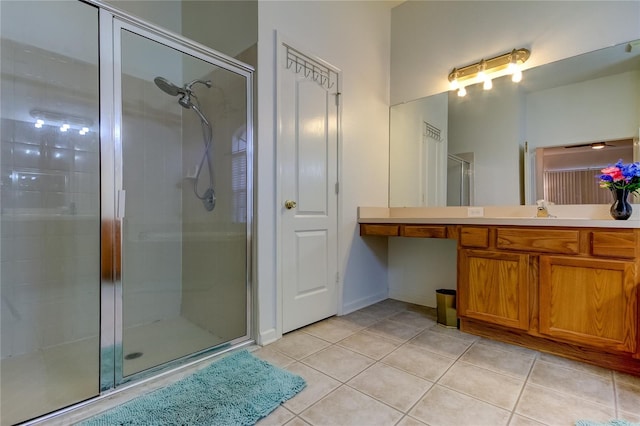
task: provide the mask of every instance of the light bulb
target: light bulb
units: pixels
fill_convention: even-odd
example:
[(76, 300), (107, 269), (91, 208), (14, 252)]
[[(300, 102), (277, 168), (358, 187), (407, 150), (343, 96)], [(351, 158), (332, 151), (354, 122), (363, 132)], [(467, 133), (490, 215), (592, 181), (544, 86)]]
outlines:
[(467, 93), (467, 92), (464, 86), (463, 86), (459, 88), (458, 92), (458, 96), (460, 97), (464, 97)]
[(459, 87), (459, 83), (457, 79), (455, 79), (450, 82), (450, 90), (457, 90)]
[(484, 90), (488, 90), (492, 89), (493, 85), (492, 84), (492, 80), (489, 78), (488, 78), (484, 80), (483, 88)]
[(35, 124), (33, 125), (37, 128), (42, 128), (42, 127), (44, 123), (44, 121), (40, 119), (37, 119)]
[(477, 77), (479, 81), (483, 81), (483, 82), (487, 80), (487, 75), (484, 70), (478, 72)]
[(516, 83), (520, 82), (522, 79), (522, 71), (518, 68), (512, 75), (512, 81)]

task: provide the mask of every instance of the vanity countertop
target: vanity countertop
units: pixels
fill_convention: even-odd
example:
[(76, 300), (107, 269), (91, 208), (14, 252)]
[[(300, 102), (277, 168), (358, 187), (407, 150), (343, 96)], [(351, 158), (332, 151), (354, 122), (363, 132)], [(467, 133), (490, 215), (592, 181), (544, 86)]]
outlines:
[(423, 207), (419, 208), (413, 207), (358, 207), (358, 222), (362, 224), (453, 224), (527, 226), (555, 227), (622, 228), (640, 228), (640, 205), (633, 205), (633, 215), (627, 220), (613, 220), (609, 213), (609, 205), (552, 205), (548, 207), (549, 214), (555, 217), (543, 218), (536, 218), (536, 206), (513, 206), (503, 206)]

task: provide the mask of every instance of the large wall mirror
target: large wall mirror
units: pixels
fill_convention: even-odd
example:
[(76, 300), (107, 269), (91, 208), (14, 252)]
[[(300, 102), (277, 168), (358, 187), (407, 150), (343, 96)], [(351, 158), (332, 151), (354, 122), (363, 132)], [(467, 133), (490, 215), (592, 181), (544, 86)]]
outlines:
[(469, 86), (465, 97), (458, 97), (456, 92), (442, 93), (391, 107), (389, 207), (409, 207), (455, 205), (498, 205), (533, 204), (538, 198), (559, 204), (597, 204), (610, 202), (609, 192), (599, 188), (595, 176), (600, 169), (621, 159), (625, 161), (638, 161), (638, 140), (640, 125), (640, 41), (632, 41), (526, 70), (521, 83), (513, 83), (508, 76), (495, 78), (492, 90), (483, 90), (482, 85)]

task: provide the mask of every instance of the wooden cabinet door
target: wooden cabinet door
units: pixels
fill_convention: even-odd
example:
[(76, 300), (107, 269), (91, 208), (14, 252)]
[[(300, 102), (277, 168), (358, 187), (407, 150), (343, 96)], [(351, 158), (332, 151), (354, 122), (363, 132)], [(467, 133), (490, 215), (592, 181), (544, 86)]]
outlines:
[(634, 352), (636, 347), (637, 287), (635, 281), (635, 267), (633, 262), (587, 258), (579, 258), (556, 256), (540, 256), (539, 301), (540, 333), (570, 342), (602, 349), (629, 352)]
[(479, 250), (459, 250), (458, 311), (460, 316), (481, 320), (492, 323), (519, 329), (527, 330), (529, 325), (529, 254), (496, 252)]

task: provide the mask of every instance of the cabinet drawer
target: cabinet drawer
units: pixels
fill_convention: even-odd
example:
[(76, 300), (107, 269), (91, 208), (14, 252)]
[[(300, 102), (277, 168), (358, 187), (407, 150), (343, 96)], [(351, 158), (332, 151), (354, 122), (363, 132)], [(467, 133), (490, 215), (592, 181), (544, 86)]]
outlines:
[(579, 254), (579, 230), (573, 230), (532, 229), (516, 228), (497, 228), (497, 236), (496, 247), (499, 249), (506, 249), (514, 251), (529, 251), (549, 253), (570, 254)]
[(596, 231), (591, 233), (591, 254), (594, 256), (621, 258), (635, 258), (637, 253), (637, 246), (635, 233), (633, 231), (627, 232), (614, 232)]
[(487, 248), (489, 245), (489, 228), (466, 227), (462, 227), (460, 231), (460, 242), (461, 246), (468, 247)]
[(396, 224), (360, 224), (360, 235), (363, 236), (367, 235), (370, 236), (398, 236), (400, 226)]
[(445, 226), (436, 226), (414, 225), (406, 225), (401, 227), (400, 235), (404, 237), (432, 238), (446, 238), (447, 233)]

